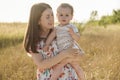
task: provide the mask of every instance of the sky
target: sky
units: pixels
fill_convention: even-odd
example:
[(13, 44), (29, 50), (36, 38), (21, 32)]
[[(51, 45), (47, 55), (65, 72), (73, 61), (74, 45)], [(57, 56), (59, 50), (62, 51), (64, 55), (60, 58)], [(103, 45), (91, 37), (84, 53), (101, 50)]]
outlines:
[(72, 5), (74, 9), (74, 16), (72, 21), (83, 22), (87, 21), (88, 20), (89, 20), (91, 12), (95, 10), (98, 12), (98, 16), (99, 18), (104, 15), (111, 15), (114, 8), (116, 10), (120, 9), (120, 4), (119, 6), (120, 0), (0, 0), (0, 22), (28, 22), (30, 10), (32, 5), (36, 3), (43, 2), (50, 4), (53, 9), (54, 14), (55, 18), (55, 21), (57, 21), (56, 14), (56, 10), (58, 6), (62, 3), (68, 3)]

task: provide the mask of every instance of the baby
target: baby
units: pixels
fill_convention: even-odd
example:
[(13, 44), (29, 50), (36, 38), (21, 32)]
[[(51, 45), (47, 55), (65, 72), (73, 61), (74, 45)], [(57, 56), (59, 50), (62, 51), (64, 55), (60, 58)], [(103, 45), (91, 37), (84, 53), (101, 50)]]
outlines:
[[(74, 48), (78, 49), (78, 50), (80, 54), (80, 55), (84, 54), (84, 52), (79, 46), (77, 42), (79, 41), (80, 37), (80, 35), (78, 31), (77, 27), (72, 24), (70, 24), (71, 19), (72, 21), (73, 15), (73, 8), (70, 4), (64, 3), (62, 3), (57, 9), (57, 16), (59, 23), (59, 25), (54, 28), (53, 32), (49, 35), (47, 40), (46, 41), (45, 46), (44, 44), (43, 50), (46, 51), (48, 50), (48, 47), (54, 38), (56, 38), (58, 49), (59, 52), (71, 47)], [(84, 75), (82, 70), (79, 65), (74, 62), (71, 61), (70, 63), (75, 70), (80, 80), (84, 80)], [(56, 74), (51, 76), (51, 80), (57, 80), (57, 78), (61, 75), (56, 73), (59, 73), (56, 71), (61, 71), (61, 70), (60, 66), (59, 66), (55, 65), (57, 66), (53, 69), (53, 73)], [(59, 64), (57, 65), (60, 65), (62, 64), (62, 62)], [(62, 65), (61, 67), (65, 66), (66, 65)]]

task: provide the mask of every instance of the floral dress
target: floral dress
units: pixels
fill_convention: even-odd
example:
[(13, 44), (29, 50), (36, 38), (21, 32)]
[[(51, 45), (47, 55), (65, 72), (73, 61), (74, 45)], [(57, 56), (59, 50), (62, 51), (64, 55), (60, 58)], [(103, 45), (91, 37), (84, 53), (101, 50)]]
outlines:
[[(56, 41), (54, 40), (49, 48), (48, 52), (44, 52), (42, 49), (44, 45), (44, 41), (42, 41), (37, 45), (37, 49), (39, 52), (39, 54), (42, 54), (43, 58), (46, 59), (54, 56), (57, 55), (58, 51), (56, 44)], [(78, 79), (77, 75), (75, 71), (71, 66), (72, 65), (68, 64), (66, 65), (62, 68), (62, 72), (57, 80), (78, 80)], [(37, 69), (37, 80), (50, 80), (51, 74), (52, 76), (52, 71), (54, 66), (51, 68), (43, 70)]]

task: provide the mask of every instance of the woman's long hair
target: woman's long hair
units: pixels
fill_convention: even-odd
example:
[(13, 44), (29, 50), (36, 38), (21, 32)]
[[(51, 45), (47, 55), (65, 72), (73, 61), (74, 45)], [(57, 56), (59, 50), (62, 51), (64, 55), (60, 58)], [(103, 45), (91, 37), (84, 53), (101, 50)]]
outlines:
[(30, 14), (28, 25), (26, 33), (24, 40), (24, 47), (27, 52), (28, 52), (32, 51), (34, 53), (38, 53), (36, 49), (36, 44), (38, 43), (40, 35), (40, 29), (41, 27), (38, 23), (40, 19), (43, 12), (44, 11), (48, 8), (51, 8), (52, 9), (48, 4), (44, 3), (37, 3), (39, 4), (34, 4), (31, 9)]

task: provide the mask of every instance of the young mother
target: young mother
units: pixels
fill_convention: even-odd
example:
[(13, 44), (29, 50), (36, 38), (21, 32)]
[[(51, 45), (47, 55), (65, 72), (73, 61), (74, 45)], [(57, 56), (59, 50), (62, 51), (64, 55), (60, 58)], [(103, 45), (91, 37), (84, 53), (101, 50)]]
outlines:
[[(71, 66), (69, 63), (72, 59), (72, 61), (76, 61), (78, 60), (77, 56), (79, 55), (74, 53), (77, 53), (77, 50), (75, 49), (69, 49), (65, 50), (62, 52), (58, 53), (57, 50), (56, 40), (54, 39), (49, 47), (49, 51), (45, 52), (42, 49), (45, 44), (45, 42), (51, 32), (53, 27), (54, 27), (54, 20), (52, 8), (47, 4), (45, 3), (37, 3), (39, 4), (34, 4), (31, 9), (29, 21), (27, 30), (26, 35), (24, 41), (24, 45), (25, 49), (28, 53), (30, 55), (37, 66), (38, 67), (37, 72), (37, 80), (50, 80), (50, 78), (52, 74), (52, 68), (53, 70), (54, 66), (57, 66), (66, 65), (62, 68), (64, 69), (60, 72), (63, 73), (59, 76), (58, 80), (78, 80), (78, 78), (75, 71)], [(63, 64), (60, 64), (61, 63)]]

